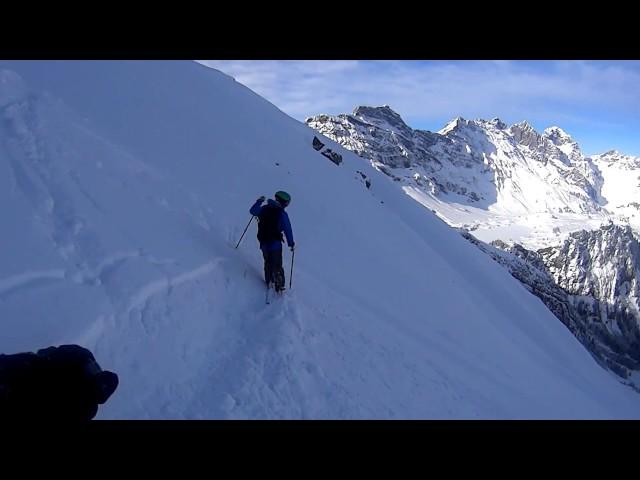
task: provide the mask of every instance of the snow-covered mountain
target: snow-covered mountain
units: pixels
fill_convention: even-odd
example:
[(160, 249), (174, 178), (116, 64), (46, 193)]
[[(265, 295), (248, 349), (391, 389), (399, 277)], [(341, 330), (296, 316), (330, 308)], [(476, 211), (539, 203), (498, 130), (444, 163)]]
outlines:
[(594, 213), (599, 211), (601, 180), (592, 161), (583, 156), (578, 146), (567, 134), (557, 127), (550, 128), (540, 135), (526, 121), (509, 127), (497, 118), (490, 121), (456, 118), (437, 133), (411, 129), (389, 106), (377, 107), (357, 107), (351, 115), (319, 115), (306, 120), (308, 125), (383, 168), (392, 167), (394, 175), (420, 186), (428, 186), (430, 192), (439, 197), (466, 203), (470, 205), (513, 214), (540, 212)]
[[(324, 151), (314, 149), (315, 132), (225, 75), (194, 62), (80, 61), (0, 61), (0, 214), (3, 226), (0, 263), (0, 352), (11, 353), (64, 343), (78, 343), (93, 350), (100, 365), (119, 374), (120, 387), (100, 411), (99, 418), (640, 418), (638, 395), (601, 367), (547, 308), (504, 269), (405, 194), (371, 166), (323, 136)], [(261, 256), (252, 225), (239, 249), (233, 249), (249, 219), (248, 209), (256, 197), (280, 189), (288, 190), (293, 199), (289, 211), (297, 244), (293, 288), (280, 300), (265, 306)], [(285, 253), (287, 277), (291, 258)]]
[[(563, 240), (570, 232), (584, 228), (597, 228), (613, 219), (631, 223), (636, 229), (640, 228), (640, 213), (636, 199), (640, 191), (640, 159), (612, 153), (590, 157), (585, 156), (576, 142), (559, 127), (549, 127), (540, 135), (527, 121), (508, 126), (500, 120), (467, 120), (457, 117), (436, 133), (412, 129), (388, 106), (376, 107), (357, 107), (353, 113), (334, 116), (319, 115), (306, 119), (308, 125), (371, 162), (375, 167), (389, 175), (419, 202), (434, 210), (450, 225), (474, 230), (474, 235), (487, 242), (497, 239), (517, 241), (531, 248), (540, 248)], [(624, 176), (624, 188), (619, 188)]]

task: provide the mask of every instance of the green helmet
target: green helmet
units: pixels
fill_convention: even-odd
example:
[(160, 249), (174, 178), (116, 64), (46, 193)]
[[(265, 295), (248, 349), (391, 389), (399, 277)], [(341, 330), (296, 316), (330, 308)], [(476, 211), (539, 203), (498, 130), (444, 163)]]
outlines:
[(290, 195), (287, 192), (283, 191), (280, 191), (276, 192), (275, 197), (282, 205), (286, 206), (290, 203), (291, 199)]

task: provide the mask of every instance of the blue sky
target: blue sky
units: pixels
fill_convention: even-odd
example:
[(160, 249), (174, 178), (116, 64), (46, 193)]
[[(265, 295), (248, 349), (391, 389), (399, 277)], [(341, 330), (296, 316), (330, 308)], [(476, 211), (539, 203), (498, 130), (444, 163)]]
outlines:
[(226, 73), (267, 99), (292, 117), (302, 120), (311, 115), (349, 113), (358, 105), (388, 105), (400, 114), (410, 127), (436, 131), (457, 115), (469, 119), (498, 117), (509, 124), (527, 119), (539, 132), (550, 126), (559, 125), (578, 142), (585, 154), (601, 153), (613, 149), (631, 155), (640, 156), (640, 61), (394, 61), (308, 60), (300, 61), (266, 60), (218, 61), (202, 61)]

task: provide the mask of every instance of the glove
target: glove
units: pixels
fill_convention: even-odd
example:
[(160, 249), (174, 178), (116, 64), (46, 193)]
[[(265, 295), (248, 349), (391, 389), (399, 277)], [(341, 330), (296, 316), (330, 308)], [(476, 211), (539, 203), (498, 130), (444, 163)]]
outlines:
[(295, 244), (293, 245), (291, 245), (290, 248), (291, 252), (294, 252), (295, 248)]
[(265, 196), (262, 196), (258, 198), (257, 201), (261, 203), (263, 203), (264, 202), (266, 198)]
[(90, 420), (97, 414), (99, 405), (104, 404), (118, 387), (118, 377), (115, 373), (102, 370), (89, 350), (76, 345), (64, 345), (40, 350), (36, 353), (23, 353), (11, 355), (0, 355), (0, 385), (0, 405), (0, 419), (18, 418), (28, 420)]

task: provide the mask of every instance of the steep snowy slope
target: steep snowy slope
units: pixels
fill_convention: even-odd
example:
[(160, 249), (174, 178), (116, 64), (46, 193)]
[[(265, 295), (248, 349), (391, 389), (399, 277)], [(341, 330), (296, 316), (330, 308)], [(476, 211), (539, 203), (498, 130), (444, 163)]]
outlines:
[[(561, 323), (507, 272), (356, 157), (323, 137), (322, 141), (343, 155), (343, 164), (335, 165), (311, 147), (314, 132), (223, 74), (192, 62), (4, 62), (0, 62), (0, 212), (4, 232), (0, 252), (0, 351), (9, 353), (76, 341), (92, 349), (101, 365), (120, 374), (121, 385), (99, 414), (104, 418), (640, 418), (638, 395), (601, 368)], [(249, 218), (248, 209), (255, 198), (281, 188), (294, 197), (289, 209), (298, 248), (292, 290), (274, 304), (264, 306), (260, 256), (253, 226), (238, 251), (233, 248)], [(367, 189), (357, 171), (362, 171), (373, 183)], [(285, 253), (287, 277), (291, 258)]]
[(638, 276), (640, 247), (630, 228), (610, 225), (595, 231), (583, 231), (572, 233), (561, 247), (549, 247), (536, 251), (528, 250), (517, 244), (509, 245), (497, 239), (490, 245), (477, 240), (467, 231), (460, 231), (463, 236), (504, 267), (530, 291), (544, 302), (549, 309), (599, 361), (603, 367), (615, 372), (627, 383), (639, 388), (640, 357), (638, 347)]

